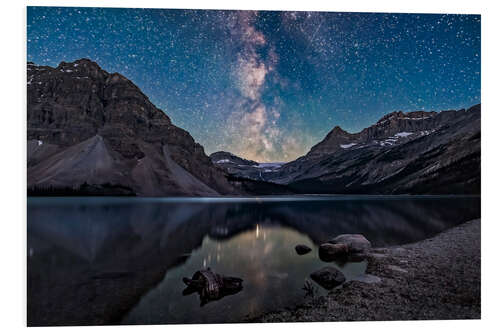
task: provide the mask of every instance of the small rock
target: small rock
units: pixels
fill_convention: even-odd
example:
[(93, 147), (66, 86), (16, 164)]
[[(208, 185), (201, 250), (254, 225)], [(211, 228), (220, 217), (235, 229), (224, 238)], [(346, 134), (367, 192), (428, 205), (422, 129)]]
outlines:
[(397, 248), (392, 249), (393, 256), (394, 255), (399, 255), (403, 256), (407, 254), (408, 251), (405, 249), (401, 247)]
[(309, 253), (312, 249), (306, 245), (300, 244), (295, 247), (295, 252), (296, 250), (297, 254), (302, 255)]
[(362, 252), (371, 249), (371, 244), (363, 235), (359, 234), (342, 234), (327, 242), (333, 244), (340, 244), (338, 243), (346, 244), (348, 247), (350, 252)]
[(310, 275), (311, 279), (317, 283), (324, 288), (329, 290), (345, 282), (345, 277), (343, 273), (337, 269), (331, 266), (327, 266), (315, 272)]
[(337, 244), (325, 243), (320, 245), (319, 250), (319, 256), (321, 260), (328, 262), (341, 258), (346, 257), (348, 253), (348, 246), (344, 244)]
[(391, 269), (391, 270), (403, 273), (408, 273), (408, 271), (398, 266), (392, 265), (388, 265), (387, 268)]
[(382, 259), (387, 257), (387, 255), (386, 254), (376, 253), (370, 253), (368, 256), (375, 259)]
[(380, 283), (381, 281), (381, 279), (377, 276), (369, 274), (361, 274), (354, 278), (353, 280), (358, 281), (369, 284), (376, 283)]

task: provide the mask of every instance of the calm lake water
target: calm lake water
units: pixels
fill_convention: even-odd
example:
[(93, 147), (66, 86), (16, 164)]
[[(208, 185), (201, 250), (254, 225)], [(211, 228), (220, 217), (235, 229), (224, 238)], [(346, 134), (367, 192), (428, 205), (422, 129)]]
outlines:
[[(101, 323), (126, 324), (199, 323), (234, 322), (269, 311), (295, 306), (305, 300), (304, 281), (317, 269), (331, 265), (341, 270), (349, 281), (364, 273), (367, 262), (325, 263), (318, 258), (317, 247), (323, 241), (343, 233), (362, 233), (376, 246), (391, 246), (422, 240), (463, 222), (480, 216), (480, 197), (424, 196), (294, 196), (287, 197), (231, 198), (28, 198), (28, 325), (77, 325)], [(195, 271), (208, 267), (217, 273), (243, 278), (243, 291), (200, 307), (198, 294), (183, 296), (183, 277), (191, 277)], [(298, 244), (309, 245), (314, 251), (299, 257), (293, 248)], [(318, 285), (313, 283), (319, 295), (327, 292)]]

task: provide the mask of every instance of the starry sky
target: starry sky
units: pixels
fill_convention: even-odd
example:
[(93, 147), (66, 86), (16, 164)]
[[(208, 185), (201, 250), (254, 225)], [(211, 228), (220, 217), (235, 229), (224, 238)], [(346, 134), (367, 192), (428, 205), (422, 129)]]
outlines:
[(171, 118), (174, 124), (189, 131), (196, 141), (203, 145), (207, 154), (222, 150), (261, 162), (290, 161), (304, 154), (336, 125), (354, 133), (370, 125), (391, 111), (439, 110), (465, 108), (480, 102), (480, 45), (481, 21), (478, 15), (309, 12), (182, 10), (154, 9), (45, 7), (27, 7), (27, 59), (41, 65), (57, 66), (61, 61), (70, 62), (84, 57), (95, 61), (108, 72), (119, 72), (131, 80), (161, 109)]

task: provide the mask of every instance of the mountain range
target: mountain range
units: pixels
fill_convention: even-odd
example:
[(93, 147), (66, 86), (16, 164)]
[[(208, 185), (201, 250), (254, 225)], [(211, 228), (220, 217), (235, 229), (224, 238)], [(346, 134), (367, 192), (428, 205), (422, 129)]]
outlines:
[(263, 164), (238, 164), (228, 157), (220, 161), (221, 152), (211, 155), (212, 161), (227, 173), (239, 178), (248, 178), (285, 185), (294, 193), (381, 194), (480, 194), (480, 142), (481, 134), (480, 125), (481, 105), (479, 104), (468, 109), (433, 112), (418, 111), (405, 113), (400, 111), (387, 114), (375, 124), (357, 133), (348, 133), (338, 126), (334, 127), (321, 142), (312, 147), (307, 154), (291, 162), (270, 168)]
[(202, 146), (196, 142), (187, 131), (175, 126), (164, 112), (153, 105), (137, 86), (120, 74), (107, 72), (89, 59), (81, 59), (71, 63), (62, 62), (56, 68), (27, 63), (28, 195), (72, 195), (203, 196), (269, 194), (317, 193), (340, 194), (459, 194), (480, 193), (480, 104), (467, 109), (436, 112), (419, 111), (406, 113), (400, 111), (387, 114), (375, 124), (357, 133), (349, 133), (336, 126), (304, 156), (288, 163), (260, 163), (239, 157), (229, 152), (216, 152), (207, 157)]

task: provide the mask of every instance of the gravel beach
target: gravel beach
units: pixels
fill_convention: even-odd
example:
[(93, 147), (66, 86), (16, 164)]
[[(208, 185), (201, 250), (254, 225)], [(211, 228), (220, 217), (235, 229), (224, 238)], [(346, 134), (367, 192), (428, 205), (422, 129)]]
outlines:
[(454, 319), (481, 319), (481, 235), (480, 218), (463, 224), (428, 239), (412, 244), (395, 247), (372, 249), (368, 255), (367, 280), (378, 281), (374, 283), (351, 281), (332, 291), (326, 296), (311, 298), (303, 305), (293, 310), (285, 310), (266, 314), (248, 321), (253, 322), (291, 322), (314, 321), (353, 321), (376, 320), (431, 320)]

